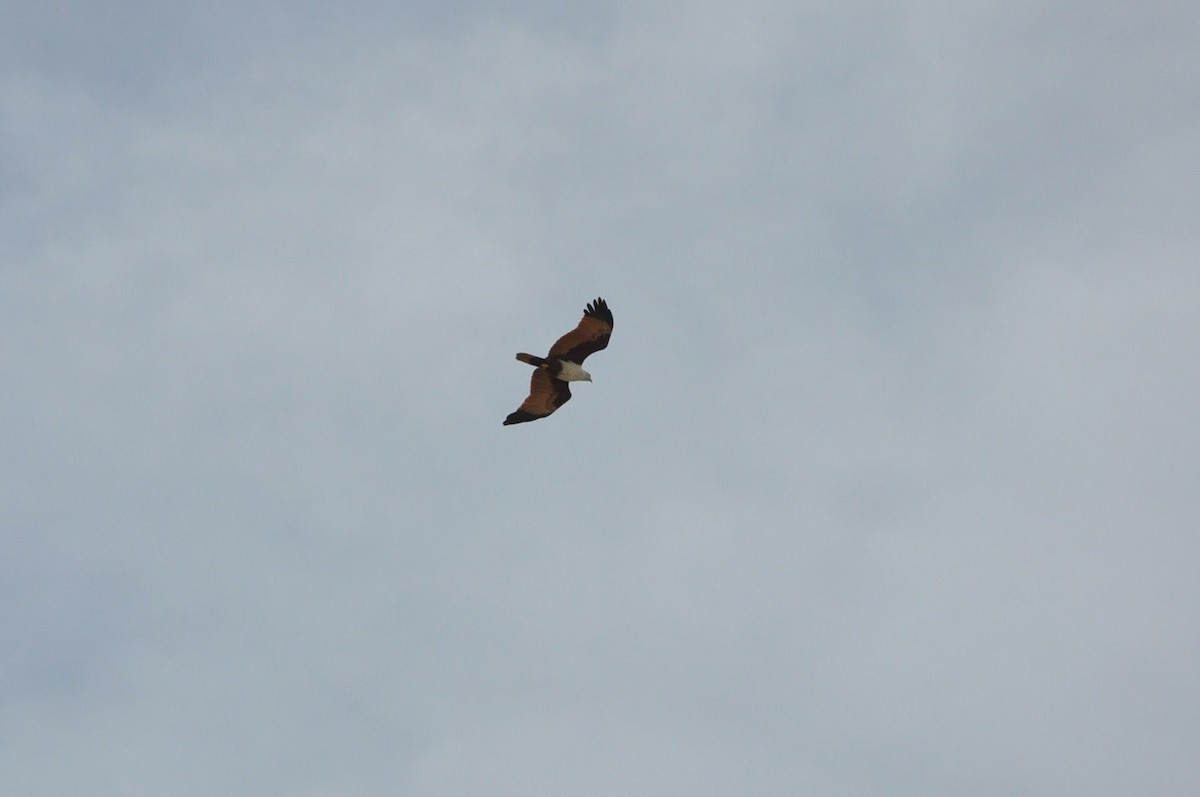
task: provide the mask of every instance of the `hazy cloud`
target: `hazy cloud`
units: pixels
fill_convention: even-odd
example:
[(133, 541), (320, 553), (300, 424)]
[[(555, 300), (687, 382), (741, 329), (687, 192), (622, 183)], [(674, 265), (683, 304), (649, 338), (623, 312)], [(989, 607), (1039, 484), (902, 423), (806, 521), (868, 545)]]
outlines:
[[(1198, 525), (1200, 278), (1196, 274), (1198, 12), (1180, 6), (791, 4), (606, 4), (567, 13), (553, 4), (211, 5), (201, 10), (44, 4), (14, 12), (0, 37), (0, 355), (4, 456), (0, 456), (1, 780), (13, 794), (953, 794), (1195, 792), (1200, 688)], [(547, 347), (597, 294), (614, 307), (616, 334), (567, 409), (537, 424), (500, 428), (528, 384), (513, 352)]]

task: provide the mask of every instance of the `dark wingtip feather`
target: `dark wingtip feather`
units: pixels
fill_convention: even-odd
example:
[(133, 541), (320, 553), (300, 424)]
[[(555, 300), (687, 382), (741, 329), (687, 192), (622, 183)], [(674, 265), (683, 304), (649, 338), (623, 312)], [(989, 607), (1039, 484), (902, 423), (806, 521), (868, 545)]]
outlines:
[(508, 415), (502, 425), (511, 425), (536, 420), (542, 417), (528, 412), (518, 410)]
[(609, 324), (613, 324), (613, 316), (606, 302), (598, 296), (594, 301), (588, 304), (585, 309), (585, 315), (595, 317), (604, 321)]

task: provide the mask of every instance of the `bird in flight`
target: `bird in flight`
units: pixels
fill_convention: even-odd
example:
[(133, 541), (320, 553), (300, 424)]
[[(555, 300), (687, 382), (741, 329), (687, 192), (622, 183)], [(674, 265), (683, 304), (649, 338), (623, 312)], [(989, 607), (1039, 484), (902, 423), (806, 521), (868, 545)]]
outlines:
[(531, 380), (530, 394), (516, 410), (508, 415), (502, 425), (510, 425), (536, 420), (550, 415), (571, 398), (569, 383), (573, 381), (592, 381), (590, 374), (581, 367), (588, 355), (607, 347), (613, 326), (613, 316), (606, 302), (600, 297), (586, 306), (583, 317), (577, 327), (558, 339), (544, 358), (524, 353), (516, 353), (516, 359), (535, 367)]

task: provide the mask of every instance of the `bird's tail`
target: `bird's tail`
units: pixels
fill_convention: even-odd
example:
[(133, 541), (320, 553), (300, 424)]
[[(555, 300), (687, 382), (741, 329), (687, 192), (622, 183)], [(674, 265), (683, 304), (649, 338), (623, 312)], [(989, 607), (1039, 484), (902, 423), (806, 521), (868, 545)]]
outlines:
[(522, 362), (535, 366), (535, 367), (540, 366), (546, 362), (545, 359), (525, 353), (516, 353), (516, 359)]

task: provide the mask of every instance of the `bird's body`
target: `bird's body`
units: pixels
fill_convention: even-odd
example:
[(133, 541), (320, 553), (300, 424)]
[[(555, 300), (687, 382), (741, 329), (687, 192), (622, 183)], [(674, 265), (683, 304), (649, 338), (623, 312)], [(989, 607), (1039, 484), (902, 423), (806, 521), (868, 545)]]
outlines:
[(599, 298), (588, 304), (579, 325), (559, 339), (544, 358), (518, 352), (516, 359), (536, 367), (531, 379), (530, 394), (516, 411), (507, 417), (502, 425), (510, 425), (540, 419), (551, 414), (571, 398), (569, 381), (591, 381), (591, 375), (581, 367), (587, 356), (606, 347), (613, 327), (613, 316), (604, 300)]

